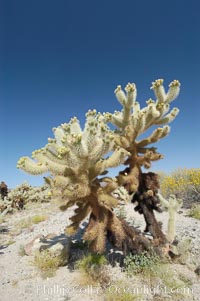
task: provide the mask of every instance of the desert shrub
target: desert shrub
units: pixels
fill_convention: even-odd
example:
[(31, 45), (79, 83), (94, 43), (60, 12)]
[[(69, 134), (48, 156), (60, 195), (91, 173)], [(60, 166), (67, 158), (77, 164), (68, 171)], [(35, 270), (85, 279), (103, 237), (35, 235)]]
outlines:
[(100, 254), (90, 254), (89, 252), (89, 254), (85, 256), (76, 263), (76, 267), (79, 271), (80, 270), (82, 277), (89, 283), (87, 284), (95, 283), (93, 284), (98, 283), (104, 285), (109, 282), (109, 275), (106, 268), (107, 264), (107, 260), (105, 256)]
[(125, 267), (125, 271), (126, 271), (128, 276), (131, 276), (135, 274), (141, 273), (152, 270), (156, 264), (157, 265), (160, 261), (160, 258), (156, 254), (152, 252), (152, 254), (151, 254), (146, 251), (144, 251), (140, 254), (134, 254), (136, 255), (131, 254), (125, 257), (124, 262)]
[(200, 204), (195, 204), (197, 205), (193, 205), (188, 214), (189, 216), (200, 220)]
[(22, 257), (26, 255), (26, 253), (25, 249), (23, 245), (20, 245), (18, 253), (18, 255)]
[(52, 277), (56, 274), (55, 273), (59, 266), (61, 266), (63, 262), (63, 258), (60, 256), (52, 256), (48, 249), (47, 249), (40, 252), (35, 252), (34, 261), (33, 260), (33, 265), (37, 267), (39, 271), (40, 271), (43, 278)]
[(169, 198), (170, 194), (174, 194), (177, 198), (181, 198), (183, 201), (183, 206), (188, 208), (191, 207), (192, 203), (199, 202), (200, 202), (200, 168), (196, 168), (188, 169), (184, 168), (186, 169), (178, 169), (172, 172), (171, 174), (163, 176), (163, 174), (160, 178), (161, 182), (161, 191), (164, 197)]

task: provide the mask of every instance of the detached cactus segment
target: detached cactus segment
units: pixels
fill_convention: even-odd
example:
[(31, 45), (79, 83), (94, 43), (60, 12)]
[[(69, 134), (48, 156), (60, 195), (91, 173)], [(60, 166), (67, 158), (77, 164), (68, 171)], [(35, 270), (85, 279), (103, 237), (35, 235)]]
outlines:
[[(46, 146), (33, 152), (32, 159), (23, 156), (18, 162), (17, 167), (33, 175), (42, 174), (47, 172), (51, 175), (44, 180), (50, 186), (52, 197), (59, 199), (61, 211), (76, 205), (75, 215), (71, 219), (72, 223), (67, 229), (67, 233), (72, 234), (77, 231), (81, 222), (90, 214), (89, 222), (84, 235), (84, 239), (89, 241), (91, 250), (100, 253), (104, 251), (107, 238), (116, 246), (126, 251), (138, 252), (148, 248), (150, 243), (148, 239), (141, 236), (138, 232), (116, 216), (113, 210), (120, 203), (116, 193), (123, 185), (127, 192), (123, 194), (126, 200), (128, 196), (136, 193), (141, 185), (141, 167), (150, 168), (151, 162), (164, 157), (157, 152), (155, 147), (149, 147), (149, 145), (158, 141), (168, 135), (170, 128), (166, 124), (172, 121), (178, 113), (178, 109), (174, 109), (170, 112), (170, 104), (178, 95), (180, 85), (178, 81), (172, 81), (169, 90), (166, 94), (163, 84), (163, 80), (158, 80), (151, 84), (156, 96), (156, 100), (148, 99), (146, 107), (141, 109), (136, 99), (137, 95), (136, 85), (128, 82), (124, 92), (119, 85), (115, 91), (116, 98), (122, 106), (122, 110), (112, 113), (98, 113), (94, 110), (89, 110), (86, 114), (85, 128), (81, 128), (79, 120), (75, 117), (71, 119), (69, 123), (65, 123), (53, 129), (54, 138), (49, 138)], [(116, 167), (122, 164), (127, 165), (126, 169), (113, 178), (109, 177), (98, 177), (106, 174), (108, 168)], [(163, 126), (156, 129), (146, 138), (140, 138), (151, 126)], [(113, 131), (109, 128), (109, 122), (117, 128)]]
[(168, 228), (167, 237), (169, 241), (170, 242), (172, 243), (174, 241), (176, 233), (176, 213), (181, 207), (183, 203), (182, 199), (178, 199), (174, 196), (176, 195), (170, 195), (168, 202), (159, 192), (157, 195), (158, 196), (163, 207), (167, 210), (168, 210), (169, 217), (168, 224)]

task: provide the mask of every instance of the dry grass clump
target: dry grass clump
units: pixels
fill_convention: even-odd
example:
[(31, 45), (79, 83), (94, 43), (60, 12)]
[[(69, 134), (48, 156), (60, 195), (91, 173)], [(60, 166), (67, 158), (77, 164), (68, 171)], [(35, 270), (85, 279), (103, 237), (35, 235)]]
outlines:
[(14, 241), (12, 237), (8, 239), (5, 244), (7, 246), (14, 244), (16, 242), (15, 239)]
[(56, 274), (55, 273), (59, 266), (61, 266), (63, 263), (63, 257), (61, 256), (52, 256), (52, 255), (47, 248), (46, 250), (35, 252), (33, 263), (33, 265), (37, 267), (41, 273), (41, 274), (43, 278), (52, 277)]
[(37, 224), (46, 220), (47, 220), (47, 216), (45, 215), (36, 215), (31, 218), (33, 224)]
[(21, 229), (23, 229), (28, 228), (35, 224), (37, 224), (46, 220), (47, 220), (48, 217), (45, 215), (36, 215), (34, 216), (22, 219), (16, 223), (16, 228)]
[(2, 224), (6, 221), (6, 217), (4, 215), (0, 215), (0, 224)]
[(197, 204), (193, 205), (188, 214), (188, 216), (192, 217), (196, 219), (200, 220), (200, 204)]
[(104, 286), (110, 282), (110, 276), (107, 268), (108, 264), (106, 257), (104, 255), (96, 254), (92, 254), (88, 253), (90, 254), (85, 255), (82, 259), (78, 260), (75, 266), (75, 268), (79, 270), (80, 272), (80, 277), (79, 281), (82, 285), (93, 284), (99, 284)]

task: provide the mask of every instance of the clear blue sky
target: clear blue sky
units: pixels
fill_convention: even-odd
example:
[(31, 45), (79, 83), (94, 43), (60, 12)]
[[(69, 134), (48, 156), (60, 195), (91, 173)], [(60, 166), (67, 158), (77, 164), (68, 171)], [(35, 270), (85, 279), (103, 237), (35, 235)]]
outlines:
[(152, 170), (162, 170), (168, 172), (179, 167), (200, 167), (200, 141), (199, 137), (200, 127), (200, 20), (199, 15), (200, 5), (198, 0), (137, 1), (129, 0), (103, 0), (99, 1), (89, 0), (80, 1), (58, 0), (1, 0), (0, 5), (0, 112), (1, 141), (0, 154), (0, 181), (4, 180), (10, 187), (14, 187), (26, 180), (33, 185), (39, 185), (43, 183), (42, 177), (28, 175), (16, 168), (16, 163), (21, 156), (30, 156), (32, 151), (46, 145), (48, 137), (53, 137), (52, 128), (68, 121), (72, 116), (77, 116), (83, 124), (86, 110), (95, 108), (100, 112), (119, 110), (120, 106), (115, 98), (113, 91), (119, 83), (123, 86), (128, 82), (135, 82), (138, 90), (138, 100), (145, 106), (145, 100), (155, 96), (150, 88), (151, 82), (158, 78), (164, 78), (166, 88), (172, 79), (178, 79), (181, 83), (181, 92), (178, 98), (171, 104), (180, 108), (180, 113), (173, 123), (170, 135), (157, 144), (159, 151), (165, 155), (165, 159), (153, 164)]

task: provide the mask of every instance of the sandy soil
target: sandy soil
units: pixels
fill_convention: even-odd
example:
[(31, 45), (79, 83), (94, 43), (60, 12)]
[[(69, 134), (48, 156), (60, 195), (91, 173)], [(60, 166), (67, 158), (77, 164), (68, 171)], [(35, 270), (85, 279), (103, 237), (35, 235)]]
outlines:
[[(73, 211), (61, 212), (56, 207), (49, 203), (35, 204), (24, 210), (11, 215), (7, 215), (0, 227), (0, 273), (1, 277), (0, 298), (1, 301), (21, 301), (25, 300), (34, 301), (54, 300), (65, 301), (70, 300), (74, 301), (83, 300), (94, 300), (101, 301), (106, 300), (102, 294), (102, 291), (94, 285), (82, 285), (80, 281), (80, 272), (72, 269), (70, 266), (60, 267), (54, 276), (49, 278), (43, 279), (40, 273), (33, 264), (33, 258), (30, 256), (21, 256), (20, 251), (26, 243), (30, 242), (37, 234), (41, 234), (46, 235), (50, 233), (54, 233), (58, 235), (63, 233), (66, 226), (69, 222), (69, 218)], [(189, 296), (180, 300), (200, 300), (200, 286), (199, 277), (195, 274), (194, 270), (200, 263), (200, 221), (191, 218), (186, 215), (187, 210), (181, 210), (177, 217), (177, 238), (180, 240), (191, 238), (191, 247), (189, 259), (187, 259), (187, 264), (173, 263), (173, 269), (187, 276), (190, 280), (192, 284)], [(23, 219), (38, 214), (44, 214), (48, 216), (48, 219), (40, 223), (21, 230), (19, 228), (19, 222)], [(125, 209), (129, 220), (142, 230), (144, 229), (144, 224), (143, 217), (134, 212), (132, 205), (126, 205)], [(168, 295), (169, 299), (160, 299), (154, 294), (144, 292), (143, 296), (141, 300), (179, 300), (173, 297), (173, 292)], [(110, 267), (110, 272), (114, 278), (125, 279), (124, 274), (118, 266), (114, 267)], [(158, 215), (158, 220), (162, 221), (164, 230), (166, 232), (168, 216), (165, 212)], [(112, 288), (117, 290), (113, 284)]]

